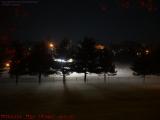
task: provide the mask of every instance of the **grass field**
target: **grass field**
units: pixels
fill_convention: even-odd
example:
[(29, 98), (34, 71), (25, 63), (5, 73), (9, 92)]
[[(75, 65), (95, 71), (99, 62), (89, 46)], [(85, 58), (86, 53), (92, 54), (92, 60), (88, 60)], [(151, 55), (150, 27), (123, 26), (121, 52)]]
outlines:
[[(89, 76), (86, 85), (83, 81), (83, 77), (77, 77), (79, 78), (72, 77), (68, 77), (66, 84), (63, 84), (61, 77), (55, 77), (43, 78), (41, 85), (35, 77), (21, 77), (21, 78), (18, 84), (16, 84), (14, 79), (3, 78), (0, 82), (0, 114), (3, 115), (5, 114), (10, 115), (32, 115), (34, 120), (41, 119), (36, 117), (42, 114), (45, 115), (49, 114), (55, 116), (67, 116), (63, 118), (54, 117), (50, 118), (43, 118), (43, 120), (72, 120), (70, 119), (79, 120), (156, 120), (160, 119), (160, 114), (159, 110), (160, 106), (160, 88), (159, 77), (147, 77), (145, 84), (141, 77), (110, 77), (105, 83), (102, 76)], [(70, 118), (69, 115), (75, 116)], [(30, 120), (26, 118), (22, 119)]]

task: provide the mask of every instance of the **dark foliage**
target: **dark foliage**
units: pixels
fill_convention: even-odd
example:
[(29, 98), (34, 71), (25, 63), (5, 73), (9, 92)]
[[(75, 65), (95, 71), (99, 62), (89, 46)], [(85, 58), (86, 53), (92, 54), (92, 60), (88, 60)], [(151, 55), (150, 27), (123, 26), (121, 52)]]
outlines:
[(131, 68), (135, 73), (133, 74), (138, 75), (142, 75), (144, 78), (145, 80), (145, 76), (148, 75), (159, 75), (160, 71), (159, 69), (160, 67), (160, 57), (159, 53), (160, 51), (159, 47), (157, 48), (155, 48), (151, 50), (150, 48), (149, 53), (146, 52), (146, 49), (143, 48), (141, 52), (141, 55), (137, 56), (134, 62), (132, 67)]
[(3, 61), (2, 57), (1, 59), (0, 57), (0, 76), (4, 70), (3, 67), (4, 69)]
[(111, 48), (106, 47), (103, 49), (98, 49), (96, 52), (96, 65), (95, 69), (96, 68), (94, 72), (98, 74), (99, 73), (104, 73), (104, 80), (106, 80), (106, 75), (107, 73), (116, 74), (114, 62), (113, 64), (113, 55), (111, 50), (109, 49)]
[[(10, 70), (9, 72), (11, 76), (16, 76), (17, 83), (20, 75), (26, 75), (24, 74), (34, 75), (38, 75), (39, 82), (41, 82), (41, 79), (42, 75), (46, 76), (50, 74), (58, 73), (62, 73), (63, 77), (63, 81), (65, 84), (66, 79), (66, 75), (70, 74), (71, 72), (84, 73), (84, 81), (86, 82), (88, 73), (94, 73), (98, 74), (102, 73), (106, 74), (107, 73), (115, 73), (115, 66), (113, 63), (113, 56), (110, 48), (105, 46), (103, 49), (97, 49), (96, 46), (97, 43), (94, 39), (85, 37), (83, 41), (82, 41), (75, 47), (72, 45), (70, 40), (66, 38), (61, 41), (58, 47), (53, 49), (49, 45), (47, 41), (38, 42), (31, 47), (23, 46), (23, 44), (17, 41), (12, 46), (15, 52), (13, 56), (12, 55)], [(62, 61), (57, 61), (54, 59), (58, 58), (58, 59)], [(72, 59), (73, 61), (71, 62), (67, 62)]]
[(73, 68), (74, 66), (74, 71), (78, 72), (79, 73), (84, 73), (84, 80), (86, 83), (87, 72), (90, 72), (95, 71), (96, 55), (96, 51), (95, 47), (96, 41), (95, 43), (94, 39), (90, 38), (86, 38), (82, 41), (81, 41), (77, 49), (77, 53), (76, 53), (74, 65)]
[(27, 73), (27, 54), (26, 50), (22, 45), (20, 42), (14, 42), (14, 44), (12, 46), (15, 51), (15, 53), (13, 57), (11, 59), (12, 62), (11, 63), (9, 72), (10, 74), (10, 76), (16, 76), (16, 82), (18, 82), (18, 78), (19, 76)]
[(38, 74), (39, 82), (41, 81), (41, 76), (43, 75), (47, 75), (52, 73), (51, 68), (53, 60), (52, 55), (50, 53), (46, 42), (42, 41), (44, 42), (41, 42), (34, 46), (34, 47), (31, 52), (31, 54), (29, 60), (29, 74), (33, 75)]

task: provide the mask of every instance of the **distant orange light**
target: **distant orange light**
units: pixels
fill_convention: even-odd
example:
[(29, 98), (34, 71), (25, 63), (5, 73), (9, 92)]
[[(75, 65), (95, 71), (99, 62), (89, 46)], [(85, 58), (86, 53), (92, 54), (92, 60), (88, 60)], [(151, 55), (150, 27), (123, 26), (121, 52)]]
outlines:
[(5, 65), (6, 67), (10, 67), (10, 63), (6, 63)]
[(94, 47), (97, 49), (102, 50), (106, 47), (103, 45), (99, 44)]
[(52, 48), (54, 48), (54, 44), (53, 43), (49, 43), (49, 47)]

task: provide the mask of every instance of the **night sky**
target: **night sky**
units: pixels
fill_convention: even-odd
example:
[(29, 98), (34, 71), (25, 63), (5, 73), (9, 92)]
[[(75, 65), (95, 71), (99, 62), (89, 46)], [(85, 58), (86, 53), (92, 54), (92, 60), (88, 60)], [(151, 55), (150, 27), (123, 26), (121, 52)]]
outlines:
[(58, 41), (66, 37), (74, 41), (78, 41), (83, 39), (86, 36), (92, 37), (99, 41), (109, 42), (128, 41), (139, 41), (156, 42), (160, 40), (160, 0), (150, 0), (54, 0), (46, 1), (48, 0), (41, 1), (41, 0), (25, 2), (17, 1), (10, 3), (1, 0), (0, 11), (0, 18), (1, 16), (0, 25), (0, 36), (8, 36), (13, 39), (28, 41), (36, 41), (46, 39), (50, 39)]

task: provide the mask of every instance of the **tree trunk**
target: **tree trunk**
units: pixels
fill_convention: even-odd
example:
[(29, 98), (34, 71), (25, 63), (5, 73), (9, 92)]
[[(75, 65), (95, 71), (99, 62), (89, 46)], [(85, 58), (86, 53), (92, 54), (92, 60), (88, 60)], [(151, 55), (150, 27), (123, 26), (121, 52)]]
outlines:
[[(66, 77), (65, 73), (64, 66), (62, 66), (62, 70), (63, 78), (63, 83), (67, 82), (66, 81)], [(63, 64), (62, 63), (62, 65), (63, 65)]]
[(106, 84), (106, 73), (104, 73), (104, 81)]
[(84, 81), (86, 84), (87, 73), (85, 71), (84, 76)]
[(67, 82), (66, 81), (66, 76), (64, 72), (63, 74), (63, 83)]
[(38, 77), (39, 83), (41, 83), (41, 77), (42, 73), (40, 71)]
[(147, 75), (143, 75), (143, 84), (145, 84), (146, 76)]
[(18, 79), (19, 77), (17, 73), (16, 74), (16, 84), (18, 84)]

